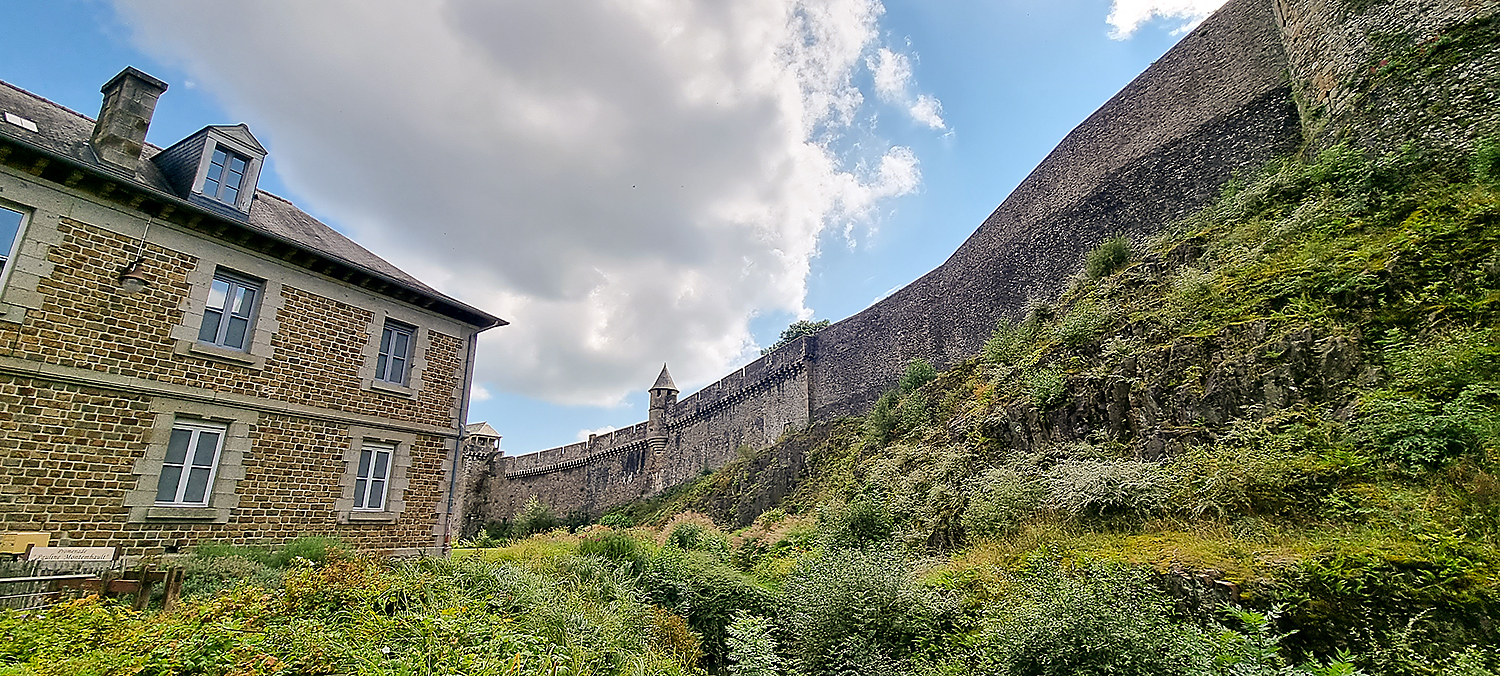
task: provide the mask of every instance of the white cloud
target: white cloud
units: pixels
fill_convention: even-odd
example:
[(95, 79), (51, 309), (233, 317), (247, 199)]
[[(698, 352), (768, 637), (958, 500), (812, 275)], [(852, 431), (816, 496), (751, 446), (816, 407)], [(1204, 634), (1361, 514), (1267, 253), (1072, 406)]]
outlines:
[(583, 429), (579, 430), (576, 436), (576, 441), (587, 441), (590, 435), (600, 435), (607, 434), (616, 430), (617, 428), (613, 426), (606, 426), (595, 429)]
[(1112, 27), (1110, 37), (1117, 40), (1128, 39), (1143, 24), (1155, 17), (1185, 20), (1183, 24), (1174, 29), (1173, 33), (1182, 33), (1190, 30), (1220, 7), (1226, 0), (1114, 0), (1111, 11), (1106, 20)]
[[(865, 225), (882, 203), (920, 187), (919, 161), (908, 148), (875, 143), (859, 82), (869, 62), (910, 63), (881, 42), (879, 0), (750, 0), (728, 3), (679, 0), (532, 2), (493, 0), (244, 0), (232, 8), (193, 0), (115, 0), (140, 47), (179, 65), (268, 143), (281, 176), (305, 205), (329, 216), (359, 242), (428, 283), (513, 322), (483, 335), (476, 377), (490, 387), (569, 404), (612, 404), (648, 385), (666, 360), (681, 385), (707, 382), (757, 353), (748, 325), (751, 316), (779, 312), (805, 317), (806, 277), (822, 237)], [(916, 100), (926, 125), (941, 129), (940, 106)], [(234, 49), (224, 49), (223, 16), (234, 16)], [(860, 143), (839, 142), (857, 132)]]
[(488, 389), (477, 383), (474, 383), (471, 388), (470, 395), (471, 402), (483, 402), (492, 399), (492, 394)]
[(870, 71), (876, 95), (881, 101), (902, 106), (913, 120), (935, 130), (945, 129), (946, 125), (942, 117), (941, 103), (934, 97), (928, 94), (919, 94), (914, 99), (911, 90), (912, 70), (910, 58), (905, 54), (882, 47), (866, 59), (866, 68)]
[(913, 119), (924, 124), (933, 129), (944, 129), (946, 125), (942, 118), (942, 107), (940, 101), (929, 95), (923, 94), (918, 96), (916, 102), (909, 108), (909, 112)]
[(912, 72), (909, 59), (903, 54), (894, 52), (887, 48), (882, 47), (868, 61), (877, 95), (884, 101), (899, 101), (905, 98)]

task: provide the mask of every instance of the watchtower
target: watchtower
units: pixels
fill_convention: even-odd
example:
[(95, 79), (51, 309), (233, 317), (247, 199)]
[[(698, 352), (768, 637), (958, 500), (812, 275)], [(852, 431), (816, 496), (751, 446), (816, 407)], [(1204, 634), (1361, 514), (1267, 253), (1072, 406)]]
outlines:
[(679, 392), (671, 377), (666, 364), (664, 362), (663, 369), (650, 390), (650, 404), (647, 431), (648, 447), (658, 453), (664, 450), (667, 442), (667, 416), (676, 403), (676, 399)]

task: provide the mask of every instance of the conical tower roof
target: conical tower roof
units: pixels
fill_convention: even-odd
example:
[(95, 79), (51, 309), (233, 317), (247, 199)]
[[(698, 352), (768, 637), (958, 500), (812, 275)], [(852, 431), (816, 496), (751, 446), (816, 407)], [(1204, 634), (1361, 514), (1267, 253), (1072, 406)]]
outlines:
[(666, 364), (664, 363), (663, 368), (655, 383), (650, 389), (654, 390), (661, 389), (670, 390), (674, 392), (679, 391), (675, 385), (669, 372)]

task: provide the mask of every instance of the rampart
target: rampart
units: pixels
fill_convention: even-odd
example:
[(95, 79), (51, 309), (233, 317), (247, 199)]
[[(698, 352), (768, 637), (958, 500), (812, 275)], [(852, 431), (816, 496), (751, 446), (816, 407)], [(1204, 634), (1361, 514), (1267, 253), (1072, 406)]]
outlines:
[(1491, 131), (1500, 106), (1493, 78), (1500, 56), (1483, 54), (1426, 85), (1430, 95), (1455, 107), (1434, 111), (1396, 101), (1404, 81), (1382, 76), (1380, 60), (1438, 43), (1445, 32), (1496, 14), (1496, 0), (1397, 0), (1356, 3), (1337, 0), (1231, 0), (1069, 134), (945, 263), (868, 309), (773, 352), (679, 402), (669, 397), (663, 407), (664, 441), (652, 449), (648, 422), (576, 444), (525, 456), (490, 458), (471, 472), (466, 529), (513, 515), (534, 496), (558, 512), (598, 513), (613, 505), (654, 494), (728, 462), (742, 444), (757, 448), (770, 444), (788, 427), (865, 412), (913, 359), (924, 358), (940, 369), (978, 353), (1000, 320), (1019, 317), (1032, 300), (1051, 300), (1078, 271), (1083, 255), (1101, 240), (1118, 233), (1140, 239), (1209, 203), (1234, 174), (1252, 172), (1277, 157), (1350, 139), (1376, 151), (1393, 149), (1402, 137), (1370, 119), (1371, 100), (1380, 100), (1406, 131), (1433, 126), (1452, 129), (1460, 143), (1477, 132), (1458, 128), (1479, 117)]

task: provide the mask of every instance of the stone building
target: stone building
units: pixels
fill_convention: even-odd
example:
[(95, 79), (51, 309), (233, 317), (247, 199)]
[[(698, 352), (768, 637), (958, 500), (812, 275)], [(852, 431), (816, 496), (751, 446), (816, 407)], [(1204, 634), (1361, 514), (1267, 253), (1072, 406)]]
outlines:
[(177, 552), (201, 540), (272, 544), (304, 535), (334, 535), (362, 549), (414, 552), (442, 546), (450, 523), (477, 335), (506, 322), (435, 291), (280, 198), (255, 188), (267, 153), (245, 125), (208, 126), (163, 150), (144, 142), (152, 114), (167, 84), (130, 67), (106, 84), (97, 121), (0, 82), (0, 403), (0, 531), (47, 531), (56, 545), (116, 546), (131, 555)]

